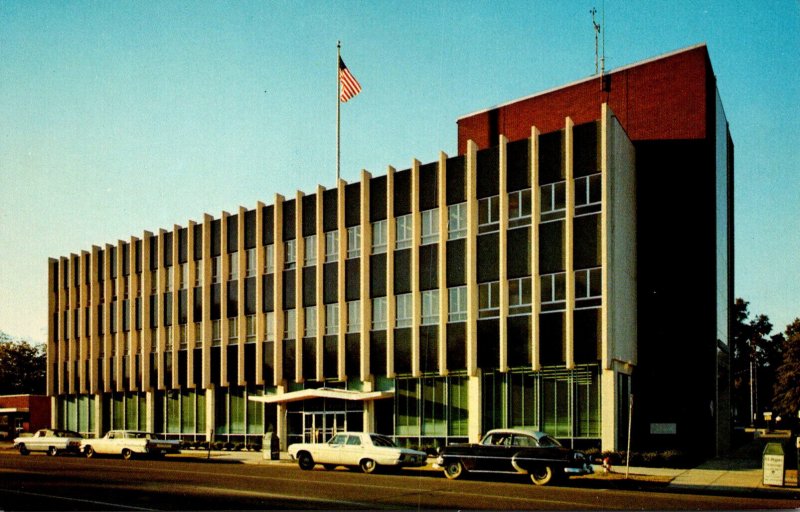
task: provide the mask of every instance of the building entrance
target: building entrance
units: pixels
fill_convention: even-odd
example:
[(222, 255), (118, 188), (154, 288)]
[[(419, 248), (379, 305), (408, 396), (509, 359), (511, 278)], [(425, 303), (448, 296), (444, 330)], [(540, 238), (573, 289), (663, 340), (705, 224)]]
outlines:
[(322, 443), (327, 442), (334, 434), (347, 430), (347, 413), (343, 412), (318, 412), (303, 412), (303, 442), (308, 443)]

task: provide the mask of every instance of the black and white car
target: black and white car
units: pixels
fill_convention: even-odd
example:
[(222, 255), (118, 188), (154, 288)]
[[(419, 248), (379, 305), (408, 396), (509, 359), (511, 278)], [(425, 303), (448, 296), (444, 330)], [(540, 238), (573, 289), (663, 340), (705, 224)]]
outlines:
[(563, 447), (557, 440), (543, 432), (512, 429), (496, 429), (488, 432), (478, 444), (460, 444), (448, 445), (440, 451), (434, 467), (442, 470), (447, 478), (456, 479), (469, 472), (488, 473), (527, 474), (535, 485), (545, 485), (569, 476), (591, 474), (593, 470), (589, 460), (582, 452)]

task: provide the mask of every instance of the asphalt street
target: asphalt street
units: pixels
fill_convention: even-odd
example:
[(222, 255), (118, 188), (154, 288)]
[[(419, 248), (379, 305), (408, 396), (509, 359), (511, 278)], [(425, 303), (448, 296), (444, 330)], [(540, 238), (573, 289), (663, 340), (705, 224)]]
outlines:
[(671, 492), (653, 486), (629, 489), (604, 488), (601, 482), (577, 480), (555, 487), (536, 487), (524, 478), (448, 481), (437, 472), (405, 472), (369, 475), (343, 469), (302, 471), (293, 464), (250, 465), (195, 458), (170, 457), (159, 461), (139, 460), (124, 461), (116, 458), (87, 459), (76, 456), (47, 457), (36, 453), (26, 457), (8, 451), (0, 456), (0, 510), (244, 510), (267, 509), (448, 509), (603, 510), (608, 509), (667, 510), (796, 509), (800, 502), (782, 497), (701, 495)]

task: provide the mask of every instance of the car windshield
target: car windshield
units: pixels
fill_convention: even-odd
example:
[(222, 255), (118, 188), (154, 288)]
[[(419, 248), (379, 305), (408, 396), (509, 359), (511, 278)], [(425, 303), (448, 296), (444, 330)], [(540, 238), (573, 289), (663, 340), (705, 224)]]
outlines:
[(396, 447), (395, 443), (387, 437), (380, 435), (376, 434), (372, 434), (370, 437), (374, 446), (387, 447)]
[(329, 442), (330, 445), (341, 445), (346, 443), (347, 439), (347, 435), (341, 434), (336, 434)]

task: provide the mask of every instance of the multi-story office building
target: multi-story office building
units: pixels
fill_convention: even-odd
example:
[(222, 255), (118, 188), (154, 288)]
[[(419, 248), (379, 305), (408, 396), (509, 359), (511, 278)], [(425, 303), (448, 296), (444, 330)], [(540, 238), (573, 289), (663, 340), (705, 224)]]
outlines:
[(272, 202), (137, 236), (49, 261), (48, 388), (56, 424), (96, 435), (110, 428), (143, 428), (176, 436), (238, 440), (275, 431), (283, 443), (324, 439), (338, 429), (377, 431), (420, 446), (476, 439), (489, 428), (508, 426), (542, 429), (577, 447), (625, 448), (632, 392), (634, 447), (724, 447), (728, 427), (726, 358), (732, 287), (732, 144), (705, 46), (696, 46), (459, 119), (459, 154), (375, 176), (362, 170), (360, 181), (287, 197), (276, 194)]

